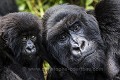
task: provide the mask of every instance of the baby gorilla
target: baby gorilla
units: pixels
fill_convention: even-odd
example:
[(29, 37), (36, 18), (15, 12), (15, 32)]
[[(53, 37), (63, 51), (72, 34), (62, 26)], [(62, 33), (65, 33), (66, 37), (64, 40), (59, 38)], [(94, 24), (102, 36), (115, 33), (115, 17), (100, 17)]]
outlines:
[[(41, 71), (42, 65), (42, 59), (41, 59), (39, 54), (43, 53), (43, 49), (41, 41), (42, 23), (41, 22), (37, 17), (32, 15), (33, 14), (22, 12), (18, 12), (20, 13), (12, 13), (7, 15), (0, 18), (0, 45), (0, 62), (2, 67), (8, 67), (20, 77), (24, 80), (28, 80), (29, 77), (29, 80), (44, 80), (43, 78), (42, 69)], [(27, 69), (22, 69), (22, 67), (26, 68)], [(28, 74), (26, 75), (24, 75), (25, 74), (23, 73)], [(23, 75), (25, 76), (23, 78)], [(12, 80), (11, 77), (10, 80)], [(21, 74), (20, 72), (21, 70)]]
[(44, 16), (43, 19), (43, 23), (45, 27), (43, 37), (44, 39), (42, 40), (47, 41), (43, 44), (46, 44), (46, 48), (48, 51), (46, 55), (47, 59), (49, 59), (48, 61), (52, 67), (52, 68), (49, 73), (48, 78), (48, 80), (105, 80), (104, 69), (105, 56), (104, 52), (103, 41), (102, 41), (98, 25), (96, 19), (92, 16), (86, 13), (86, 11), (82, 8), (74, 5), (70, 5), (65, 4), (61, 5), (55, 6), (46, 11)]

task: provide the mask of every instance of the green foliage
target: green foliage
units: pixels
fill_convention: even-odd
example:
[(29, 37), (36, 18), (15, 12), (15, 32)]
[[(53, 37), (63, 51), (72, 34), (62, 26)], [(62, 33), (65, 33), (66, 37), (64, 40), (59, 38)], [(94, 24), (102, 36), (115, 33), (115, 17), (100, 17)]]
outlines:
[(93, 3), (93, 0), (86, 0), (86, 4), (85, 2), (86, 6), (86, 9), (94, 9), (94, 7), (90, 5)]
[(74, 4), (80, 6), (81, 6), (88, 10), (93, 10), (95, 5), (96, 5), (96, 2), (97, 4), (99, 0), (16, 0), (17, 4), (18, 4), (19, 8), (20, 11), (31, 12), (31, 13), (36, 15), (42, 17), (45, 11), (50, 7), (54, 5), (66, 3)]

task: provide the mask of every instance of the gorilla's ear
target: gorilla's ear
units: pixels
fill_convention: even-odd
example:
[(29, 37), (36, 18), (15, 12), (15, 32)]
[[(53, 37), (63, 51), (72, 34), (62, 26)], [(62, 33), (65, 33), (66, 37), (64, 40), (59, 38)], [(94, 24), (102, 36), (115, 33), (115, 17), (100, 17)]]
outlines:
[(3, 40), (6, 41), (7, 41), (8, 38), (7, 37), (5, 34), (6, 33), (2, 33), (1, 35)]
[(10, 31), (6, 31), (1, 34), (2, 39), (6, 42), (6, 44), (10, 41), (8, 40), (9, 38)]

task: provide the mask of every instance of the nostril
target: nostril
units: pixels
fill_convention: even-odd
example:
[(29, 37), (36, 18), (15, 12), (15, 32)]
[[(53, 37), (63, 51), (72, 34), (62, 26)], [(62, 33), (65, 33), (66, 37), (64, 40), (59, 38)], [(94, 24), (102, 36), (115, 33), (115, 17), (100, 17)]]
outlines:
[(73, 47), (73, 50), (75, 50), (79, 51), (81, 49), (78, 47)]
[(82, 41), (80, 48), (83, 49), (84, 49), (85, 45), (85, 41)]
[(33, 46), (32, 49), (36, 47), (34, 46)]
[(32, 49), (29, 47), (25, 48), (30, 51)]

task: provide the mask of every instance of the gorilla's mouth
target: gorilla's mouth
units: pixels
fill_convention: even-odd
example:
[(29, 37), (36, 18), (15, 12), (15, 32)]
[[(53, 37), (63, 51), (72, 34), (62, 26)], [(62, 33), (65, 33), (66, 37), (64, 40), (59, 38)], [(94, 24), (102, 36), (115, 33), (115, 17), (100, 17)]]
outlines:
[(85, 60), (87, 60), (85, 59), (96, 52), (94, 51), (86, 55), (81, 59), (80, 63)]
[[(83, 56), (83, 55), (81, 56), (81, 54), (84, 54), (84, 53), (81, 53), (80, 51), (79, 52), (80, 52), (80, 55), (78, 55), (76, 56), (76, 55), (72, 55), (71, 57), (73, 58), (70, 58), (70, 63), (72, 61), (73, 62), (79, 63), (79, 64), (82, 63), (84, 60), (86, 60), (87, 57), (88, 57), (96, 52), (96, 50), (93, 51), (88, 53), (86, 55)], [(77, 51), (76, 52), (77, 52)], [(78, 53), (77, 53), (78, 54)]]
[(78, 58), (82, 56), (80, 55), (82, 55), (79, 47), (74, 47), (72, 50), (73, 57), (74, 56)]
[(90, 54), (94, 53), (95, 49), (96, 49), (96, 45), (95, 42), (91, 41), (87, 42), (86, 40), (86, 44), (83, 40), (82, 43), (78, 46), (73, 46), (71, 50), (72, 54), (75, 58), (79, 59), (83, 57), (88, 56)]
[(27, 49), (23, 50), (22, 55), (26, 56), (27, 57), (31, 58), (37, 54), (36, 52), (37, 52), (36, 48), (32, 48), (34, 49), (29, 50), (31, 49)]
[(25, 50), (26, 54), (35, 54), (36, 52), (36, 48), (30, 49), (28, 48)]
[(75, 68), (77, 66), (83, 66), (81, 64), (86, 62), (89, 56), (90, 56), (96, 52), (97, 51), (92, 51), (94, 52), (88, 53), (88, 54), (84, 56), (78, 57), (72, 55), (68, 61), (69, 61), (68, 65), (70, 66), (68, 67), (74, 67)]

